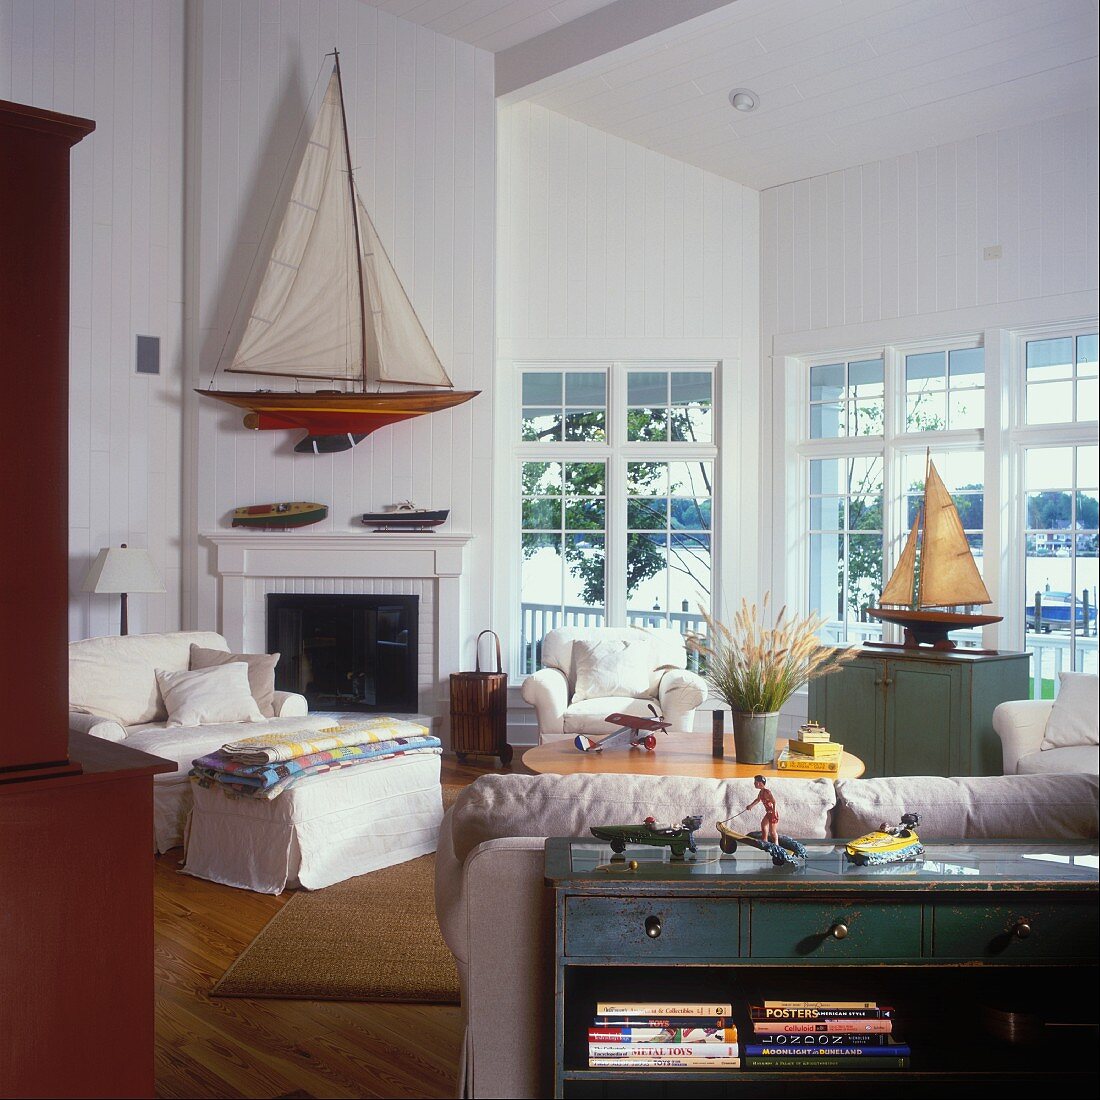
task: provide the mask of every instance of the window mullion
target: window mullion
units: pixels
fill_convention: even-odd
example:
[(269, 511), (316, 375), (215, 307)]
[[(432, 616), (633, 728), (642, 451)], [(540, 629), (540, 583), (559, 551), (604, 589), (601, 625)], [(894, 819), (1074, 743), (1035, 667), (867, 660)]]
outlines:
[(606, 515), (605, 580), (605, 597), (608, 625), (626, 625), (626, 562), (627, 558), (626, 533), (626, 491), (627, 487), (626, 462), (622, 449), (626, 439), (627, 396), (626, 389), (626, 369), (623, 363), (614, 361), (609, 368), (608, 389), (608, 495)]

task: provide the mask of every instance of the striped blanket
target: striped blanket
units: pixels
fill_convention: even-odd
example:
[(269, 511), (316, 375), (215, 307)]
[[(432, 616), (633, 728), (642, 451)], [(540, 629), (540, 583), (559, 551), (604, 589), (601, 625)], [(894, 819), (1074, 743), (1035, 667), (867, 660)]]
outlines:
[(423, 754), (441, 755), (441, 742), (435, 736), (394, 737), (387, 740), (329, 748), (287, 760), (258, 764), (243, 764), (227, 755), (225, 749), (194, 760), (190, 774), (192, 780), (205, 787), (219, 786), (232, 793), (267, 800), (276, 798), (293, 784), (313, 776), (348, 767), (406, 755)]
[(317, 732), (309, 731), (309, 736), (298, 740), (291, 739), (286, 732), (249, 737), (223, 745), (219, 753), (213, 754), (220, 760), (237, 762), (243, 765), (262, 765), (295, 759), (331, 750), (387, 741), (397, 738), (422, 737), (429, 735), (428, 729), (418, 724), (387, 716), (377, 716), (360, 722), (340, 724)]

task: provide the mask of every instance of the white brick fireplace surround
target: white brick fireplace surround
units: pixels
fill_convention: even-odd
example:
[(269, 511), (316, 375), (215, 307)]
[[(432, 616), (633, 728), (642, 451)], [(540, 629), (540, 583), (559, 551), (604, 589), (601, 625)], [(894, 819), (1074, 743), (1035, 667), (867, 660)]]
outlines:
[(449, 674), (459, 670), (462, 612), (462, 577), (470, 535), (423, 533), (306, 534), (291, 532), (230, 532), (204, 535), (202, 540), (215, 548), (214, 565), (219, 578), (221, 631), (232, 648), (243, 653), (266, 651), (266, 595), (270, 593), (419, 595), (419, 710), (436, 718), (435, 727), (441, 737), (447, 736)]

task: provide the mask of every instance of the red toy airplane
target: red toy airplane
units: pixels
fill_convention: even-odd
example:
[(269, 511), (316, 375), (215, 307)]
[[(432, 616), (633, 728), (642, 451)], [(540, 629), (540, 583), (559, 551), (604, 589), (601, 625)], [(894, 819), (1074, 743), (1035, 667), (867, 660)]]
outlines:
[(667, 732), (671, 723), (659, 717), (655, 708), (650, 704), (649, 709), (654, 716), (650, 718), (617, 712), (606, 716), (605, 721), (618, 724), (620, 728), (597, 740), (586, 735), (577, 735), (574, 740), (575, 747), (584, 752), (598, 752), (610, 747), (620, 747), (628, 743), (630, 748), (642, 748), (653, 751), (657, 744), (655, 732)]

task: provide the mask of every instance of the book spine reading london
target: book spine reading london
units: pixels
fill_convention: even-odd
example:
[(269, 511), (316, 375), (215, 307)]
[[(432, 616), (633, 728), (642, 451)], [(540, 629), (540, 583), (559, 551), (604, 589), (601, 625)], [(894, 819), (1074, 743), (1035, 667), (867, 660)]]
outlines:
[(817, 1021), (756, 1021), (753, 1025), (754, 1032), (759, 1035), (803, 1035), (867, 1033), (878, 1034), (890, 1034), (893, 1028), (893, 1021), (889, 1019), (865, 1019), (836, 1017)]
[(690, 1057), (705, 1061), (739, 1056), (739, 1048), (737, 1043), (715, 1043), (649, 1044), (636, 1045), (592, 1042), (589, 1045), (589, 1055), (593, 1058), (604, 1058), (631, 1063), (641, 1057), (650, 1058), (681, 1058)]
[(646, 1044), (663, 1043), (735, 1043), (739, 1040), (736, 1027), (718, 1028), (676, 1027), (659, 1028), (627, 1026), (606, 1028), (594, 1027), (588, 1029), (588, 1038), (590, 1043)]
[(728, 1018), (732, 1013), (732, 1005), (728, 1003), (668, 1002), (598, 1002), (596, 1006), (597, 1017), (719, 1017)]
[(888, 1043), (888, 1036), (884, 1033), (869, 1033), (845, 1031), (831, 1034), (815, 1033), (790, 1034), (773, 1032), (765, 1035), (754, 1035), (755, 1042), (778, 1047), (782, 1046), (798, 1049), (830, 1049), (835, 1047), (856, 1046), (880, 1046)]

